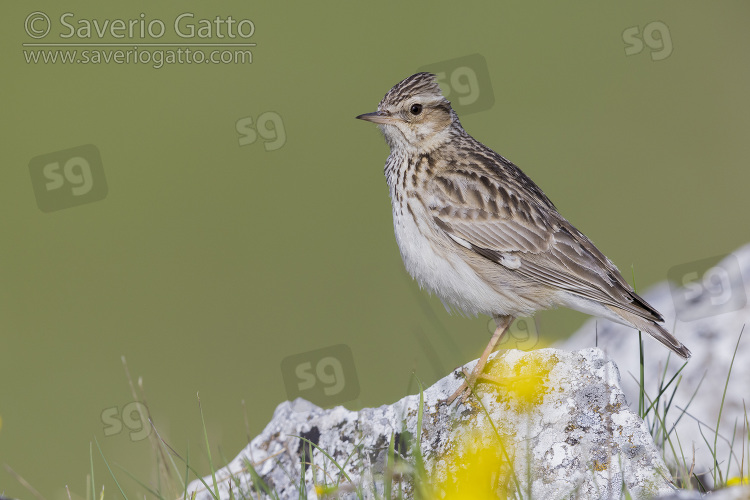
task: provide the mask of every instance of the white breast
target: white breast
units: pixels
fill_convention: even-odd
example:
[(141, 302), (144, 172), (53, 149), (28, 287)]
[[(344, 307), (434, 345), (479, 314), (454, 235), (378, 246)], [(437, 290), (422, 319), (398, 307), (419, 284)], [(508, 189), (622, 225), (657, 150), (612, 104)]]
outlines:
[[(403, 212), (397, 204), (394, 190), (402, 187), (391, 184), (391, 193), (395, 236), (406, 268), (410, 275), (415, 278), (420, 286), (436, 294), (446, 306), (451, 305), (469, 315), (484, 314), (506, 314), (503, 306), (504, 298), (478, 276), (474, 270), (462, 259), (458, 250), (432, 222), (424, 207), (417, 203), (411, 203), (412, 211), (414, 215), (404, 208)], [(400, 191), (402, 199), (406, 197), (406, 192)], [(433, 242), (423, 234), (430, 234)]]

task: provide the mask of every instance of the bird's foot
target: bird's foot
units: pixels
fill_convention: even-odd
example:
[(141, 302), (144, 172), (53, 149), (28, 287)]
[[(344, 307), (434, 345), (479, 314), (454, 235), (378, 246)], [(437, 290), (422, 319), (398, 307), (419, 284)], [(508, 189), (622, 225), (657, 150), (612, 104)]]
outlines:
[(466, 400), (475, 387), (476, 379), (473, 371), (470, 375), (465, 368), (462, 368), (465, 377), (464, 381), (458, 389), (449, 397), (443, 400), (444, 403), (449, 406), (460, 396), (461, 396), (460, 402), (464, 404)]
[(506, 384), (503, 380), (484, 373), (477, 373), (476, 367), (470, 374), (464, 367), (462, 369), (465, 379), (459, 388), (449, 397), (441, 401), (450, 406), (460, 395), (460, 403), (465, 403), (470, 394), (475, 391), (476, 385), (480, 382), (489, 382), (499, 386)]

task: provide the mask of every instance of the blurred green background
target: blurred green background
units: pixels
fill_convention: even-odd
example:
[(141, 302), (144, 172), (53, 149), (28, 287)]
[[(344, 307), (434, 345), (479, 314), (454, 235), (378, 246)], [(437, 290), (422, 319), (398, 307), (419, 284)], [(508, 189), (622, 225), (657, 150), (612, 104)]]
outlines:
[[(277, 405), (288, 398), (281, 362), (287, 357), (343, 344), (350, 348), (358, 380), (348, 408), (386, 404), (414, 391), (412, 371), (428, 384), (480, 354), (488, 339), (487, 320), (448, 315), (438, 300), (420, 291), (405, 273), (393, 235), (390, 204), (382, 169), (389, 150), (376, 128), (353, 117), (373, 110), (389, 87), (422, 67), (479, 53), (485, 60), (495, 104), (461, 117), (467, 131), (523, 168), (576, 226), (587, 234), (629, 277), (633, 265), (640, 290), (665, 279), (671, 266), (728, 253), (750, 240), (747, 223), (750, 143), (750, 39), (748, 2), (597, 2), (458, 4), (402, 3), (264, 5), (244, 2), (110, 5), (41, 1), (30, 7), (8, 5), (0, 22), (4, 167), (0, 172), (0, 418), (0, 458), (48, 499), (85, 497), (90, 444), (96, 437), (106, 457), (149, 483), (154, 455), (122, 411), (133, 400), (120, 359), (124, 355), (134, 378), (142, 377), (149, 409), (162, 435), (202, 473), (209, 473), (196, 395), (199, 391), (215, 462), (234, 457), (249, 438), (262, 430)], [(148, 43), (253, 43), (251, 64), (100, 64), (26, 63), (34, 43), (126, 43), (125, 50)], [(38, 156), (54, 153), (65, 163), (67, 150), (91, 143), (99, 150), (107, 188), (102, 199), (45, 213), (38, 207), (29, 165)], [(168, 31), (160, 39), (62, 37), (61, 14), (77, 27), (82, 20), (162, 20)], [(181, 38), (172, 31), (173, 19), (187, 11), (198, 19), (250, 19), (256, 28), (250, 39)], [(568, 310), (539, 313), (536, 321), (544, 343), (572, 334), (587, 317)], [(51, 19), (51, 32), (41, 41), (26, 34), (25, 19), (38, 10)], [(0, 492), (25, 499), (32, 496), (6, 469), (1, 469)], [(117, 492), (94, 445), (94, 474), (109, 498)], [(138, 497), (144, 491), (115, 467), (126, 490)]]

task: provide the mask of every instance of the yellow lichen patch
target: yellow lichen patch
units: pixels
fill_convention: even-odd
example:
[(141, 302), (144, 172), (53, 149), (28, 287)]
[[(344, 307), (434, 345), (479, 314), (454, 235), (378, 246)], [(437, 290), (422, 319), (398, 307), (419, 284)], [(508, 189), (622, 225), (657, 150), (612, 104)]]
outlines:
[(606, 462), (601, 462), (597, 460), (593, 460), (593, 467), (595, 471), (603, 471), (607, 469), (608, 467), (608, 463)]
[(515, 402), (526, 408), (541, 403), (545, 394), (549, 391), (547, 384), (549, 373), (559, 360), (555, 357), (536, 352), (532, 352), (520, 358), (512, 366), (502, 358), (491, 361), (487, 379), (500, 386), (501, 399), (506, 399), (510, 402)]
[(507, 439), (498, 439), (497, 434), (483, 435), (478, 429), (464, 433), (448, 454), (443, 458), (445, 473), (440, 481), (431, 481), (429, 497), (450, 500), (473, 499), (477, 500), (506, 498), (512, 489), (512, 463), (514, 450), (510, 447)]

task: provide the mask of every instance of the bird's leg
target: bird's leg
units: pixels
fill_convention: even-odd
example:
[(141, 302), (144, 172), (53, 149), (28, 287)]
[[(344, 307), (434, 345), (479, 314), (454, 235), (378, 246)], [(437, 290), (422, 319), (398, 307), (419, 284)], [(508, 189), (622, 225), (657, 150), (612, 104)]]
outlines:
[(487, 362), (489, 356), (493, 351), (497, 344), (514, 320), (513, 316), (499, 316), (494, 318), (497, 326), (488, 344), (470, 375), (465, 373), (466, 378), (462, 385), (448, 398), (445, 401), (449, 406), (458, 396), (463, 394), (461, 401), (464, 402), (469, 393), (474, 389), (474, 385), (481, 376)]

